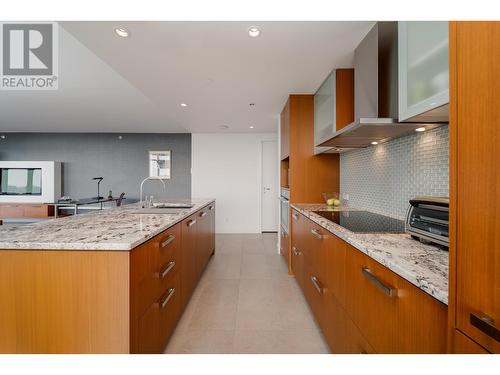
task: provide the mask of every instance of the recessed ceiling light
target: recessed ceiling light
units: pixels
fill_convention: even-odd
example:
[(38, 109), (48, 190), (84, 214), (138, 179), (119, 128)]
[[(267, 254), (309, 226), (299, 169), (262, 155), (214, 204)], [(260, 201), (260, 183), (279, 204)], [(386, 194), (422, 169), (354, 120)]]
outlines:
[(426, 130), (426, 128), (424, 127), (418, 127), (420, 128), (416, 128), (415, 131), (418, 132), (422, 132)]
[(379, 143), (376, 141), (372, 141), (371, 143), (372, 145), (376, 145)]
[(250, 129), (254, 129), (254, 126), (249, 126)]
[(130, 34), (128, 30), (122, 27), (118, 27), (114, 29), (115, 33), (119, 36), (125, 38), (129, 36)]
[(5, 135), (1, 135), (0, 138), (0, 139), (4, 139), (7, 137)]
[(187, 104), (185, 103), (181, 103), (180, 106), (183, 107), (187, 107)]
[(259, 36), (260, 35), (260, 31), (257, 27), (253, 26), (248, 29), (248, 35), (253, 38), (255, 38)]

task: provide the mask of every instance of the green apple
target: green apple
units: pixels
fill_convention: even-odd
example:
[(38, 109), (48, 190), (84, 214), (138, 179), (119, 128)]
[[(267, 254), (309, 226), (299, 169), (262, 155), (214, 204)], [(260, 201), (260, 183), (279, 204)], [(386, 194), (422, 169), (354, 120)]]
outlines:
[(340, 200), (338, 199), (333, 199), (333, 205), (335, 206), (339, 206), (340, 204)]
[(336, 204), (335, 203), (336, 199), (335, 198), (331, 198), (326, 201), (326, 202), (328, 206), (332, 206)]

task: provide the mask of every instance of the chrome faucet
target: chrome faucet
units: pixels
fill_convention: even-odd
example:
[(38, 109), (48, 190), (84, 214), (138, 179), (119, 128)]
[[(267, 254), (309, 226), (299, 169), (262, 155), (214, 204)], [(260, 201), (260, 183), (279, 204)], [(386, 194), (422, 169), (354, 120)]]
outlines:
[(167, 190), (166, 189), (166, 185), (163, 179), (161, 178), (155, 177), (151, 177), (151, 176), (146, 178), (141, 182), (140, 187), (140, 195), (139, 208), (144, 208), (143, 205), (143, 187), (144, 183), (148, 180), (158, 180), (162, 183), (163, 187), (163, 191)]

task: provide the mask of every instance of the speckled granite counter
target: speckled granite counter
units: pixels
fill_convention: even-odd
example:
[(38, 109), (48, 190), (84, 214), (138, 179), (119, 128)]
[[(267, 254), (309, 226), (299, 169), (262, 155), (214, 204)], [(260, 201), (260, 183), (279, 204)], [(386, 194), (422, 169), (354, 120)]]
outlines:
[[(413, 239), (408, 234), (366, 234), (354, 233), (312, 212), (332, 209), (322, 204), (291, 204), (291, 206), (321, 226), (350, 244), (427, 293), (444, 303), (448, 304), (448, 267), (449, 261), (448, 252), (435, 246), (423, 244)], [(336, 209), (342, 211), (354, 210), (351, 208)]]
[(32, 224), (18, 225), (8, 225), (0, 226), (0, 249), (25, 249), (30, 250), (34, 249), (59, 250), (130, 250), (184, 219), (193, 213), (213, 202), (215, 199), (194, 199), (190, 202), (196, 204), (190, 209), (180, 209), (178, 213), (172, 214), (138, 214), (132, 212), (137, 210), (137, 204), (126, 205), (122, 207), (109, 209), (97, 212), (49, 220)]

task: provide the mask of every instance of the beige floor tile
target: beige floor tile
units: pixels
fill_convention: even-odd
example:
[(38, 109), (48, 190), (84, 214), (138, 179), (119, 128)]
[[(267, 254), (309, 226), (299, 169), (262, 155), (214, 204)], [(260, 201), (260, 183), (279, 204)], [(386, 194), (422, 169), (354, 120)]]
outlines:
[(233, 352), (236, 354), (272, 354), (277, 353), (276, 349), (277, 341), (277, 334), (280, 331), (270, 330), (241, 329), (243, 330), (235, 330)]
[(172, 354), (229, 354), (233, 352), (233, 344), (234, 330), (210, 330), (206, 329), (196, 330), (190, 329), (177, 336), (173, 337), (167, 346), (165, 353)]
[(223, 234), (216, 236), (216, 252), (207, 267), (166, 349), (168, 353), (326, 353), (328, 349), (296, 280), (288, 275), (287, 265), (277, 251), (277, 234)]

